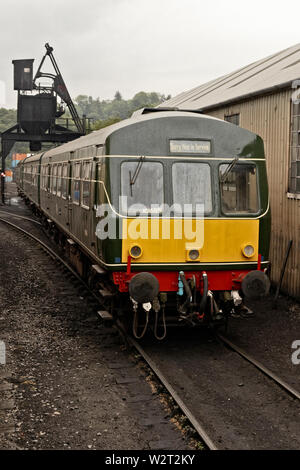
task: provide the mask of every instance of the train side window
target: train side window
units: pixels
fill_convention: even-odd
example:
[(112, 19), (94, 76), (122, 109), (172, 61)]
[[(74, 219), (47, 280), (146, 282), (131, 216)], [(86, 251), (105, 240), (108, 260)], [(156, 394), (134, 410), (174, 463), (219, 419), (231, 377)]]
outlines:
[(83, 163), (82, 174), (82, 198), (81, 203), (83, 207), (88, 209), (90, 205), (90, 196), (91, 176), (91, 162), (85, 162)]
[(68, 189), (68, 165), (66, 164), (63, 165), (62, 174), (62, 197), (63, 199), (67, 199)]
[(55, 194), (56, 194), (56, 190), (57, 176), (57, 165), (53, 165), (52, 168), (52, 193)]
[(44, 168), (45, 167), (41, 166), (41, 171), (40, 169), (41, 173), (41, 189), (44, 189), (45, 185), (44, 176)]
[(230, 171), (226, 174), (228, 170), (228, 164), (222, 164), (219, 171), (220, 175), (220, 185), (222, 212), (225, 214), (254, 214), (258, 212), (259, 208), (256, 165), (252, 164), (235, 164)]
[(42, 186), (45, 191), (47, 187), (47, 168), (48, 167), (44, 166), (42, 168)]
[(74, 173), (73, 172), (72, 183), (72, 202), (79, 205), (80, 199), (80, 177), (81, 163), (75, 163), (72, 168)]
[(58, 165), (57, 170), (57, 196), (60, 197), (61, 195), (62, 177), (61, 179), (62, 173), (62, 165)]
[(47, 184), (46, 189), (49, 193), (50, 192), (51, 178), (51, 167), (48, 163), (46, 171), (46, 179), (47, 183), (45, 184)]

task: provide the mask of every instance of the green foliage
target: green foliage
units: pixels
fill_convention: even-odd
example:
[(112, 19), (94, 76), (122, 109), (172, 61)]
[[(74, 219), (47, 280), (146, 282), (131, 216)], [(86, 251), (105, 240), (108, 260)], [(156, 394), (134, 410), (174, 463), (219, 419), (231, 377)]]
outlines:
[(120, 121), (122, 119), (118, 118), (111, 118), (109, 119), (103, 120), (99, 120), (94, 122), (92, 128), (92, 130), (98, 130), (116, 123)]
[(8, 129), (17, 123), (17, 111), (13, 109), (10, 109), (0, 108), (0, 133)]
[(112, 120), (115, 122), (130, 117), (135, 110), (145, 107), (155, 107), (170, 97), (170, 95), (166, 96), (155, 92), (147, 93), (142, 91), (134, 95), (133, 99), (124, 100), (120, 92), (116, 91), (115, 95), (113, 100), (101, 100), (98, 98), (94, 99), (90, 96), (82, 95), (77, 96), (74, 101), (80, 116), (86, 115), (94, 121), (93, 129), (98, 129), (105, 126), (103, 123), (108, 123), (105, 125), (110, 125)]
[[(11, 109), (0, 108), (0, 133), (10, 128), (17, 123), (17, 110)], [(11, 157), (13, 153), (29, 153), (29, 145), (26, 143), (20, 142), (16, 143), (6, 159), (6, 167), (8, 170), (11, 166)]]

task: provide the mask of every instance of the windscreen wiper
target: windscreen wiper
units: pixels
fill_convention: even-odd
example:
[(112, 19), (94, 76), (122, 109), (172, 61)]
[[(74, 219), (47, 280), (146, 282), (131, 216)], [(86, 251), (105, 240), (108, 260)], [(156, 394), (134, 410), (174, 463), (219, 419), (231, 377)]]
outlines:
[(134, 173), (132, 177), (131, 175), (131, 171), (129, 171), (130, 187), (131, 197), (132, 195), (132, 187), (135, 183), (139, 174), (143, 163), (145, 159), (145, 156), (141, 156), (138, 163)]
[(229, 165), (223, 174), (220, 178), (220, 182), (223, 183), (226, 181), (228, 175), (233, 168), (235, 166), (239, 159), (239, 157), (235, 157)]

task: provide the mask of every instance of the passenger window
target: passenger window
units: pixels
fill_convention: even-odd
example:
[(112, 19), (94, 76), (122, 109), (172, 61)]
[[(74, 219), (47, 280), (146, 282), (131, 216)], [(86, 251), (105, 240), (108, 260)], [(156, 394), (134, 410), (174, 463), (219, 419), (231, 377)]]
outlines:
[(46, 170), (46, 185), (47, 183), (46, 189), (49, 193), (50, 192), (51, 176), (51, 166), (49, 165), (47, 165)]
[(72, 194), (73, 203), (78, 204), (79, 204), (80, 200), (80, 175), (81, 165), (80, 163), (76, 163), (73, 167), (74, 175), (73, 173), (72, 183), (73, 187)]
[(57, 172), (57, 165), (54, 165), (52, 168), (53, 173), (52, 178), (52, 193), (55, 194), (56, 194), (56, 186), (57, 178), (56, 180)]
[(83, 207), (88, 208), (89, 208), (90, 204), (90, 195), (91, 175), (91, 162), (84, 162), (83, 164), (83, 168), (82, 195), (82, 200), (81, 202)]
[(45, 186), (44, 175), (44, 167), (41, 166), (41, 171), (40, 169), (41, 173), (41, 187), (43, 190)]
[(64, 164), (63, 166), (62, 175), (62, 197), (65, 199), (67, 199), (68, 189), (68, 165)]
[(47, 188), (47, 168), (45, 165), (42, 169), (42, 173), (43, 177), (42, 175), (43, 183), (43, 189), (46, 190)]
[(62, 181), (61, 177), (62, 173), (62, 165), (58, 165), (57, 170), (57, 196), (60, 197), (61, 195), (61, 185)]

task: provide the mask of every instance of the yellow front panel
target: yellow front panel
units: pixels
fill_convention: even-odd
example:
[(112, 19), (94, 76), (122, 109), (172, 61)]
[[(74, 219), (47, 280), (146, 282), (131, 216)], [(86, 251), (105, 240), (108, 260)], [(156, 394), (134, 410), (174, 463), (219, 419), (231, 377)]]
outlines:
[[(199, 262), (225, 262), (258, 261), (259, 220), (219, 219), (193, 220), (189, 219), (184, 222), (180, 219), (122, 219), (122, 262), (127, 262), (130, 246), (139, 245), (142, 250), (142, 255), (137, 259), (132, 259), (132, 263), (186, 263), (188, 250), (195, 248), (200, 251)], [(250, 243), (254, 248), (254, 255), (247, 259), (242, 252), (242, 247)]]

